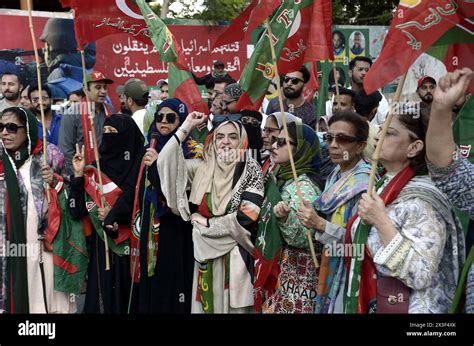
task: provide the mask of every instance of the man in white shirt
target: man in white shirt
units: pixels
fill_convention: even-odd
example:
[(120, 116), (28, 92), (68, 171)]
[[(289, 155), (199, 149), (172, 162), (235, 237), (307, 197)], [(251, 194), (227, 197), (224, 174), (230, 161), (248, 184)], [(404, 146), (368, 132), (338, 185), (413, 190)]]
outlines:
[(124, 86), (125, 105), (132, 113), (132, 117), (142, 133), (143, 134), (145, 133), (144, 128), (144, 120), (146, 112), (145, 107), (148, 102), (148, 88), (145, 82), (138, 79), (129, 80)]

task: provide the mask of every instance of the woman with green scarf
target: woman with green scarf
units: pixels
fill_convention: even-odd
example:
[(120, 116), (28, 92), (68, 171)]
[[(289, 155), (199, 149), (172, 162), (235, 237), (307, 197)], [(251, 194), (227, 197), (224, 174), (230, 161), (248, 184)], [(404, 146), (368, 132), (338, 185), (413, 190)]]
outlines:
[[(299, 188), (304, 199), (311, 203), (320, 195), (319, 176), (320, 154), (318, 136), (309, 126), (299, 123), (289, 123), (288, 130), (290, 139), (288, 143), (282, 130), (278, 137), (273, 137), (272, 158), (273, 162), (279, 165), (275, 171), (277, 182), (281, 192), (282, 201), (275, 206), (273, 211), (278, 220), (281, 234), (283, 241), (277, 287), (274, 293), (264, 303), (262, 309), (264, 313), (313, 313), (316, 294), (318, 271), (313, 262), (307, 237), (308, 229), (301, 224), (296, 215), (298, 208), (302, 202), (297, 193), (297, 188), (293, 176), (289, 158), (288, 147), (289, 144), (293, 153)], [(316, 254), (319, 259), (321, 253), (321, 247), (319, 243), (315, 243)], [(310, 230), (313, 239), (315, 230)]]
[(75, 313), (75, 303), (71, 302), (68, 294), (54, 290), (54, 269), (53, 254), (45, 249), (45, 238), (48, 227), (48, 202), (44, 191), (44, 182), (49, 183), (52, 188), (60, 188), (60, 184), (56, 184), (57, 180), (53, 178), (53, 170), (60, 174), (64, 165), (64, 155), (52, 144), (47, 145), (48, 166), (43, 164), (43, 143), (38, 137), (38, 120), (27, 108), (12, 107), (3, 111), (0, 122), (1, 152), (0, 177), (0, 196), (6, 196), (0, 200), (0, 246), (8, 251), (0, 259), (0, 271), (2, 284), (0, 310), (9, 313)]

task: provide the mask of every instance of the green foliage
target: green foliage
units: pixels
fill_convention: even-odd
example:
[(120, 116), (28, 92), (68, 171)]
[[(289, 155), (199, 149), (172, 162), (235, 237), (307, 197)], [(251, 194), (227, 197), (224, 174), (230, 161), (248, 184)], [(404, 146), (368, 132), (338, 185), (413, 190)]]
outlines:
[(204, 2), (205, 10), (201, 13), (197, 14), (192, 17), (195, 19), (205, 20), (220, 21), (230, 21), (239, 15), (242, 11), (250, 2), (246, 0), (205, 0)]
[(398, 0), (388, 0), (384, 1), (376, 0), (333, 0), (333, 24), (340, 25), (346, 25), (350, 24), (355, 25), (390, 25), (392, 18), (392, 11), (395, 9), (399, 2)]

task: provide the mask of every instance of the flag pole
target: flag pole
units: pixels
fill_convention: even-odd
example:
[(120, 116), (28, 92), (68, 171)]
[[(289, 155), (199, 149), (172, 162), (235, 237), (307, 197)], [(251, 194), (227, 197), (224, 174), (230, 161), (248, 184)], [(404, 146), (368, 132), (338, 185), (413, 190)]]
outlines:
[[(86, 97), (87, 109), (89, 116), (91, 127), (91, 134), (96, 164), (97, 172), (98, 172), (99, 188), (101, 199), (101, 208), (104, 208), (106, 205), (103, 189), (103, 184), (100, 163), (100, 158), (98, 148), (97, 139), (95, 131), (94, 122), (94, 115), (91, 108), (91, 103), (87, 92), (86, 71), (85, 56), (83, 47), (81, 46), (80, 52), (81, 56), (81, 60), (83, 73), (83, 87), (84, 93)], [(104, 240), (106, 260), (106, 271), (110, 270), (109, 250), (108, 241), (108, 237), (104, 230)], [(79, 42), (76, 43), (79, 45)]]
[[(47, 165), (47, 131), (45, 121), (44, 108), (42, 94), (42, 84), (41, 75), (40, 64), (35, 35), (32, 17), (32, 11), (31, 0), (27, 0), (28, 11), (29, 23), (29, 27), (32, 39), (33, 44), (33, 48), (35, 56), (37, 76), (40, 110), (42, 127), (43, 149), (43, 164)], [(50, 188), (49, 184), (45, 184), (48, 204), (51, 202)]]
[[(293, 156), (291, 149), (288, 130), (284, 108), (280, 82), (280, 77), (278, 71), (277, 60), (275, 50), (271, 40), (272, 36), (271, 24), (269, 23), (267, 18), (266, 23), (268, 31), (268, 37), (270, 45), (272, 60), (274, 66), (276, 78), (280, 111), (282, 116), (284, 132), (286, 140), (289, 157), (297, 194), (300, 199), (302, 205), (303, 203), (303, 196), (301, 192), (299, 184)], [(306, 233), (313, 261), (316, 268), (319, 268), (319, 264), (315, 252), (314, 247), (311, 236), (310, 231), (307, 229)]]
[[(389, 109), (389, 113), (383, 125), (375, 151), (372, 157), (372, 163), (368, 186), (368, 190), (367, 190), (370, 195), (372, 194), (375, 182), (375, 176), (377, 171), (377, 167), (380, 156), (381, 151), (386, 134), (391, 122), (394, 115), (394, 109), (393, 104)], [(401, 94), (407, 77), (407, 73), (403, 74), (397, 87), (393, 102), (394, 104), (398, 104), (400, 100)]]

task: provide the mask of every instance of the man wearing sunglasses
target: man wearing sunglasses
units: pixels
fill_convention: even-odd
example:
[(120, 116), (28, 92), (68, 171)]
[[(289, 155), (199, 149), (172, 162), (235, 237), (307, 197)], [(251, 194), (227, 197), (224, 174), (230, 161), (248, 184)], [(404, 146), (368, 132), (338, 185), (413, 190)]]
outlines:
[[(306, 84), (310, 79), (310, 74), (308, 70), (305, 66), (302, 66), (299, 71), (295, 71), (287, 74), (282, 78), (283, 86), (283, 91), (285, 99), (283, 101), (285, 113), (286, 111), (302, 119), (303, 122), (315, 130), (316, 122), (316, 112), (313, 104), (305, 100), (303, 93), (304, 88)], [(271, 114), (280, 111), (278, 96), (270, 101), (266, 111), (267, 114)]]

